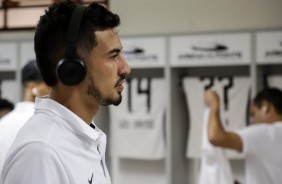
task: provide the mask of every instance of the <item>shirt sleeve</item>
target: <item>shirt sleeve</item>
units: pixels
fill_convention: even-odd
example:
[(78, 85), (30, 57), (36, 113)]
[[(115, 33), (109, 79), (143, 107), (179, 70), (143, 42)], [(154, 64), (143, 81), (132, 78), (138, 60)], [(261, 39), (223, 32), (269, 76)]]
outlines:
[(71, 183), (70, 179), (64, 166), (57, 153), (49, 146), (40, 142), (35, 143), (31, 143), (26, 145), (20, 149), (12, 153), (7, 159), (3, 167), (2, 174), (3, 184), (63, 184), (67, 184)]
[(243, 129), (239, 130), (236, 130), (236, 132), (240, 137), (242, 141), (243, 145), (243, 149), (242, 154), (245, 156), (249, 155), (253, 155), (260, 150), (260, 144), (261, 146), (264, 140), (263, 139), (263, 138), (265, 134), (265, 127), (264, 125), (256, 124), (257, 125), (252, 125)]

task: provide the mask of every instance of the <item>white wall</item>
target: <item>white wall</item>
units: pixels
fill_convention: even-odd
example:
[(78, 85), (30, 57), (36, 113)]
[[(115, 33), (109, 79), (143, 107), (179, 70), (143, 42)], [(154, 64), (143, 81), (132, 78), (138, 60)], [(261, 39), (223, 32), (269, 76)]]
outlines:
[(121, 16), (122, 23), (120, 27), (121, 34), (125, 35), (144, 34), (175, 33), (203, 32), (210, 31), (222, 31), (248, 29), (282, 27), (282, 0), (110, 0), (110, 9)]

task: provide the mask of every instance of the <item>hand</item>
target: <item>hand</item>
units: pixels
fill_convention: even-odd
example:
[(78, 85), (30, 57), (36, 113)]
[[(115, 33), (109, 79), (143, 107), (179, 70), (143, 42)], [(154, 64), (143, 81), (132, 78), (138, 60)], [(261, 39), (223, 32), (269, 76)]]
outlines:
[(220, 100), (218, 95), (217, 92), (211, 89), (207, 89), (205, 92), (204, 96), (204, 100), (207, 105), (212, 109), (218, 109), (219, 107)]

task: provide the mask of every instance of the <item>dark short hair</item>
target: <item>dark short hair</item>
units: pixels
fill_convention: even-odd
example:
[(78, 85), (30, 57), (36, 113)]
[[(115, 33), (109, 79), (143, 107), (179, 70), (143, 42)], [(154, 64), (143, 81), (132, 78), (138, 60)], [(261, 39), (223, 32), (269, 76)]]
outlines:
[(22, 69), (21, 72), (21, 80), (22, 84), (26, 83), (27, 82), (34, 81), (38, 81), (38, 82), (42, 81), (42, 79), (39, 69), (37, 65), (37, 62), (34, 60), (29, 61)]
[(14, 108), (14, 104), (6, 99), (0, 99), (0, 110), (4, 109), (8, 109), (13, 110)]
[[(67, 0), (59, 3), (55, 3), (46, 10), (44, 15), (41, 16), (39, 21), (37, 25), (34, 39), (35, 45), (34, 44), (37, 62), (41, 72), (43, 79), (47, 85), (52, 86), (56, 85), (58, 81), (57, 77), (56, 72), (57, 63), (65, 56), (66, 38), (68, 26), (71, 16), (77, 4), (69, 0)], [(107, 8), (94, 2), (87, 6), (80, 25), (80, 29), (77, 47), (82, 49), (88, 53), (98, 44), (95, 35), (95, 31), (103, 31), (108, 29), (112, 29), (116, 27), (120, 24), (120, 20), (118, 15), (114, 14), (107, 9)], [(79, 56), (83, 60), (87, 59)]]
[(258, 93), (254, 99), (254, 103), (256, 106), (260, 108), (262, 106), (262, 102), (265, 101), (269, 102), (269, 103), (273, 104), (274, 107), (278, 114), (282, 114), (282, 91), (280, 89), (276, 88), (265, 88)]

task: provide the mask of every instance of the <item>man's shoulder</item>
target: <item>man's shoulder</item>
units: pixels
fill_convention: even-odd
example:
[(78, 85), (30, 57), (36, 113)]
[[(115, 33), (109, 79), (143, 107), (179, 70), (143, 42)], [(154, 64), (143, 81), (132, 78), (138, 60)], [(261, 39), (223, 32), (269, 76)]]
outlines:
[(274, 134), (276, 138), (278, 135), (278, 137), (282, 138), (282, 122), (277, 122), (275, 123), (270, 123), (272, 124), (267, 123), (263, 123), (253, 124), (247, 127), (240, 130), (236, 130), (236, 132), (241, 138), (245, 138), (254, 139), (259, 138), (259, 140), (264, 141), (261, 139), (265, 139), (266, 140), (270, 138), (271, 140)]

